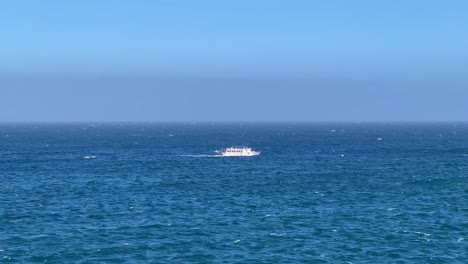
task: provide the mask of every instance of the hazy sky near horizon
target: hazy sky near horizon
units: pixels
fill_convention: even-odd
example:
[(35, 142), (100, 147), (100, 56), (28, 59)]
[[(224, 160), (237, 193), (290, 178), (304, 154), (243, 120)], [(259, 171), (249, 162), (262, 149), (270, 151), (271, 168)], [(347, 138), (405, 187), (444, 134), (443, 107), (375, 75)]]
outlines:
[(187, 1), (177, 0), (155, 1), (99, 1), (19, 0), (0, 2), (0, 122), (31, 121), (333, 121), (467, 121), (468, 99), (468, 2), (461, 0), (434, 1), (426, 0), (402, 1), (343, 0), (317, 1), (296, 0), (286, 1), (263, 0), (253, 1)]

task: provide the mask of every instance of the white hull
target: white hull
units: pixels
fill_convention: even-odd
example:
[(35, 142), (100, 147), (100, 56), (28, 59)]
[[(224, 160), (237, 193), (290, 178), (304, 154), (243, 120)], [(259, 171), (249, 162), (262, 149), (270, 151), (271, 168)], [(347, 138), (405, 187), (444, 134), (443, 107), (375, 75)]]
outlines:
[(253, 152), (244, 154), (226, 153), (222, 153), (222, 156), (231, 157), (249, 156), (256, 156), (260, 155), (261, 152), (258, 152), (257, 151)]
[(220, 152), (222, 156), (227, 157), (243, 157), (256, 156), (260, 155), (261, 152), (259, 151), (255, 151), (250, 148), (245, 147), (241, 147), (235, 148), (237, 147), (230, 147), (232, 148), (227, 148), (221, 151)]

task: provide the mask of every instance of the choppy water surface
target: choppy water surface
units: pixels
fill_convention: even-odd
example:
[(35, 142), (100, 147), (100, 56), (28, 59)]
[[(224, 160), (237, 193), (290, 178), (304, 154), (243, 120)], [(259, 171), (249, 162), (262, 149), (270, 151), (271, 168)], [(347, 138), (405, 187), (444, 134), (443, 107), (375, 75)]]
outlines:
[[(26, 125), (0, 124), (0, 262), (33, 263), (81, 263), (208, 263), (212, 262), (273, 263), (461, 263), (466, 262), (468, 249), (468, 124), (195, 124), (120, 124)], [(261, 156), (244, 158), (221, 158), (213, 151), (232, 145), (247, 145), (262, 151)]]

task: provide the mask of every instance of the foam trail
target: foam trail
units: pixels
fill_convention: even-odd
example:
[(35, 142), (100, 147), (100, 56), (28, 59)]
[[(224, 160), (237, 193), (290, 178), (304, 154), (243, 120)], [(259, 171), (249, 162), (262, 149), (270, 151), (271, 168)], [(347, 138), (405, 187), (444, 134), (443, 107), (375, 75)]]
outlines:
[(222, 155), (216, 154), (212, 155), (204, 154), (188, 154), (184, 155), (180, 155), (178, 156), (185, 157), (193, 157), (200, 158), (209, 157), (207, 158), (216, 157), (223, 157)]

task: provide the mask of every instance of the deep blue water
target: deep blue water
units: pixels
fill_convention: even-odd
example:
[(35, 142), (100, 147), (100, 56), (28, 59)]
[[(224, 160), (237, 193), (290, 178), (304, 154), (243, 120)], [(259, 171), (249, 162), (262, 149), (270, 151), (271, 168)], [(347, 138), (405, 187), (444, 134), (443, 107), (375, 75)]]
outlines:
[[(33, 263), (352, 263), (466, 263), (468, 246), (468, 124), (440, 124), (157, 124), (29, 124), (0, 124), (0, 262)], [(215, 156), (214, 150), (233, 145), (248, 145), (263, 152), (257, 157), (225, 158)]]

